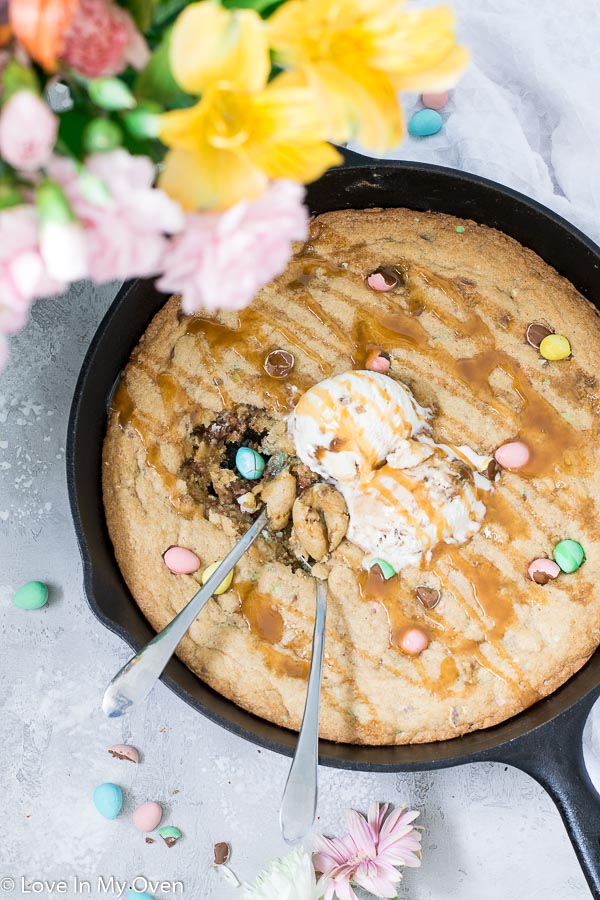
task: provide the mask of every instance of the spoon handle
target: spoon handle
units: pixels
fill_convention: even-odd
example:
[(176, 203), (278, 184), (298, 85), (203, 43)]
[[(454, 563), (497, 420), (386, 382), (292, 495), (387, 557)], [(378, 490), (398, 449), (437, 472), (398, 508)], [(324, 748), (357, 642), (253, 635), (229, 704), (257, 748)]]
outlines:
[(252, 525), (206, 582), (167, 626), (152, 639), (142, 650), (129, 660), (111, 681), (104, 695), (102, 706), (104, 713), (111, 718), (122, 715), (128, 708), (144, 699), (154, 686), (175, 651), (177, 646), (214, 592), (264, 528), (267, 522), (267, 511), (265, 507)]
[(304, 713), (300, 732), (294, 756), (284, 791), (280, 812), (280, 826), (284, 839), (289, 843), (300, 841), (310, 830), (314, 822), (317, 807), (318, 731), (327, 601), (327, 585), (325, 581), (316, 578), (316, 611), (308, 685)]

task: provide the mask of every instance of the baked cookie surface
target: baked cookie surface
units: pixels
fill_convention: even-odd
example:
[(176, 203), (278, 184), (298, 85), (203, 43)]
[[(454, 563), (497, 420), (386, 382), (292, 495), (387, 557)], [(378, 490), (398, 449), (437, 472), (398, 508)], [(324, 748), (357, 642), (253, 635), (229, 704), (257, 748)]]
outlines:
[[(320, 729), (323, 738), (350, 743), (393, 744), (441, 740), (503, 721), (552, 691), (584, 664), (600, 642), (599, 550), (600, 452), (596, 374), (600, 369), (600, 322), (596, 309), (537, 255), (494, 229), (447, 215), (400, 210), (335, 211), (314, 219), (309, 240), (282, 274), (245, 311), (184, 317), (175, 297), (157, 314), (133, 353), (114, 399), (103, 452), (103, 486), (107, 522), (118, 563), (135, 599), (154, 628), (162, 629), (196, 592), (204, 567), (224, 557), (253, 519), (254, 485), (235, 471), (235, 453), (241, 444), (252, 447), (268, 459), (266, 472), (283, 453), (289, 465), (272, 502), (273, 524), (236, 567), (232, 588), (208, 603), (180, 646), (178, 655), (209, 685), (247, 710), (288, 728), (299, 729), (304, 705), (314, 613), (314, 584), (299, 565), (290, 508), (297, 496), (312, 493), (320, 480), (295, 457), (286, 421), (301, 395), (314, 384), (335, 374), (363, 368), (370, 352), (383, 349), (391, 358), (390, 377), (408, 385), (420, 405), (433, 409), (432, 432), (436, 443), (465, 444), (486, 456), (506, 441), (521, 440), (531, 449), (531, 462), (521, 471), (502, 471), (482, 498), (487, 510), (479, 531), (463, 545), (438, 544), (430, 559), (380, 583), (362, 570), (363, 553), (345, 538), (326, 558), (329, 597)], [(526, 570), (533, 558), (551, 557), (555, 544), (566, 537), (580, 542), (587, 557), (581, 568), (541, 586), (530, 579)], [(570, 339), (572, 358), (547, 362), (524, 338), (531, 322), (541, 322)], [(161, 556), (173, 544), (194, 550), (203, 565), (194, 575), (172, 575)], [(421, 627), (430, 637), (429, 647), (416, 657), (400, 649), (400, 636), (408, 626)], [(398, 284), (387, 293), (370, 290), (365, 277), (381, 266), (395, 271)], [(442, 600), (429, 610), (415, 594), (418, 586), (439, 590)], [(289, 354), (275, 358), (282, 369), (264, 369), (266, 355), (279, 348)], [(292, 353), (294, 366), (281, 376)]]

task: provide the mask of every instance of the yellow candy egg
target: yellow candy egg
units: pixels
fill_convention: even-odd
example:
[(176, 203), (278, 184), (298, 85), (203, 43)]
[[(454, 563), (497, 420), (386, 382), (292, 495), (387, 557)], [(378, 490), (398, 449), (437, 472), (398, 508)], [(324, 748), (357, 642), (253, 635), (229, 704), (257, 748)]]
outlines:
[[(233, 577), (233, 571), (232, 569), (218, 587), (213, 593), (213, 595), (218, 595), (222, 594), (228, 590), (232, 583)], [(204, 586), (210, 577), (221, 564), (223, 560), (219, 560), (209, 565), (203, 572), (201, 580)]]
[(539, 349), (541, 354), (545, 359), (553, 361), (567, 359), (571, 354), (571, 347), (569, 341), (565, 336), (558, 334), (549, 334), (541, 341)]

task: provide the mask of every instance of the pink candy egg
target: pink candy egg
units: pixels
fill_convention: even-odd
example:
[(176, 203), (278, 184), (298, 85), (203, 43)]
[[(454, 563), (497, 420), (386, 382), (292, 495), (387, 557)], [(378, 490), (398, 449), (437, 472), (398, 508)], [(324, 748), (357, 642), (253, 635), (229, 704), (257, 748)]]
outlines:
[(161, 821), (162, 815), (162, 809), (159, 803), (155, 801), (148, 801), (140, 806), (133, 812), (132, 817), (135, 826), (141, 831), (148, 832), (155, 830)]
[(192, 574), (200, 568), (201, 562), (197, 555), (190, 550), (179, 546), (172, 546), (167, 549), (163, 555), (163, 559), (165, 564), (170, 571), (175, 574)]
[(429, 109), (438, 110), (438, 111), (444, 107), (448, 101), (449, 95), (447, 91), (443, 92), (437, 93), (424, 93), (421, 98), (424, 107)]
[(367, 283), (370, 288), (376, 291), (383, 292), (387, 292), (393, 289), (397, 283), (388, 283), (382, 273), (378, 272), (374, 272), (367, 277)]
[(386, 375), (391, 366), (390, 356), (383, 351), (373, 350), (367, 356), (365, 364), (365, 368), (370, 371), (378, 372)]
[(538, 584), (545, 584), (554, 579), (560, 574), (561, 570), (557, 563), (550, 559), (546, 558), (539, 558), (532, 561), (528, 568), (528, 574), (531, 579)]
[(426, 649), (429, 645), (429, 639), (426, 633), (417, 627), (409, 627), (402, 632), (399, 644), (401, 649), (406, 653), (414, 656), (418, 655)]
[(525, 443), (518, 441), (512, 441), (501, 446), (495, 451), (494, 456), (497, 462), (502, 468), (509, 469), (518, 469), (524, 467), (529, 462), (530, 456), (530, 451)]

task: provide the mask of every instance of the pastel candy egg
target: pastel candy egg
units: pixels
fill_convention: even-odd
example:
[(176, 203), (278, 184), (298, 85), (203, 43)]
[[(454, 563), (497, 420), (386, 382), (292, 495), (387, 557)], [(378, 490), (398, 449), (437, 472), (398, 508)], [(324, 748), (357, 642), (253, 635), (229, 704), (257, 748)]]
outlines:
[(571, 573), (578, 569), (585, 560), (585, 553), (581, 544), (573, 539), (566, 539), (558, 542), (554, 549), (553, 554), (555, 561), (563, 572), (567, 573)]
[(429, 638), (423, 630), (417, 627), (408, 627), (401, 633), (398, 645), (402, 651), (409, 655), (416, 656), (423, 652), (429, 645)]
[(201, 562), (197, 555), (190, 550), (180, 546), (172, 546), (167, 549), (163, 555), (164, 562), (168, 569), (174, 574), (192, 574), (200, 568)]
[(538, 584), (543, 585), (556, 578), (560, 574), (561, 570), (557, 563), (547, 558), (539, 558), (532, 561), (528, 568), (528, 574), (531, 579)]
[(47, 602), (48, 598), (48, 587), (43, 583), (39, 581), (31, 581), (21, 586), (16, 592), (13, 597), (13, 604), (20, 609), (29, 610), (41, 609)]
[(150, 832), (157, 828), (162, 817), (162, 808), (158, 802), (154, 801), (147, 801), (136, 809), (132, 814), (132, 818), (135, 826), (140, 830), (146, 832)]
[(565, 336), (558, 334), (548, 334), (541, 342), (539, 346), (540, 353), (546, 360), (556, 361), (566, 359), (571, 355), (571, 347), (569, 341)]
[(425, 107), (432, 110), (440, 110), (447, 104), (449, 97), (448, 91), (437, 93), (423, 93), (421, 99), (424, 106)]
[(240, 475), (246, 479), (255, 480), (262, 476), (265, 466), (265, 461), (259, 453), (248, 447), (240, 447), (236, 453), (235, 464)]
[(392, 565), (384, 559), (376, 558), (369, 563), (369, 571), (376, 567), (380, 570), (381, 574), (386, 581), (396, 575), (396, 571)]
[(378, 372), (384, 374), (388, 372), (391, 366), (391, 362), (389, 354), (381, 350), (372, 350), (367, 356), (365, 364), (365, 368), (370, 371)]
[(494, 456), (497, 462), (502, 468), (509, 469), (518, 469), (524, 467), (529, 462), (530, 456), (530, 451), (525, 443), (518, 441), (513, 441), (502, 445), (495, 451)]
[(111, 820), (116, 818), (119, 814), (121, 810), (123, 802), (122, 790), (119, 786), (113, 783), (104, 783), (95, 788), (93, 799), (94, 803), (98, 812), (105, 818)]
[[(231, 585), (233, 578), (233, 570), (231, 570), (213, 593), (213, 595), (220, 595), (227, 591)], [(217, 561), (208, 566), (204, 571), (201, 578), (202, 584), (206, 584), (206, 583), (210, 577), (216, 570), (219, 567), (223, 560), (217, 560)]]
[(142, 891), (138, 891), (132, 888), (128, 892), (127, 896), (127, 900), (155, 900), (149, 893)]
[(441, 115), (437, 111), (430, 109), (424, 109), (415, 113), (411, 118), (408, 125), (408, 130), (410, 134), (417, 136), (429, 136), (439, 132), (442, 127), (443, 121)]
[(399, 285), (399, 276), (397, 272), (392, 269), (382, 267), (371, 273), (367, 278), (367, 285), (373, 290), (380, 292), (387, 292), (392, 290)]

